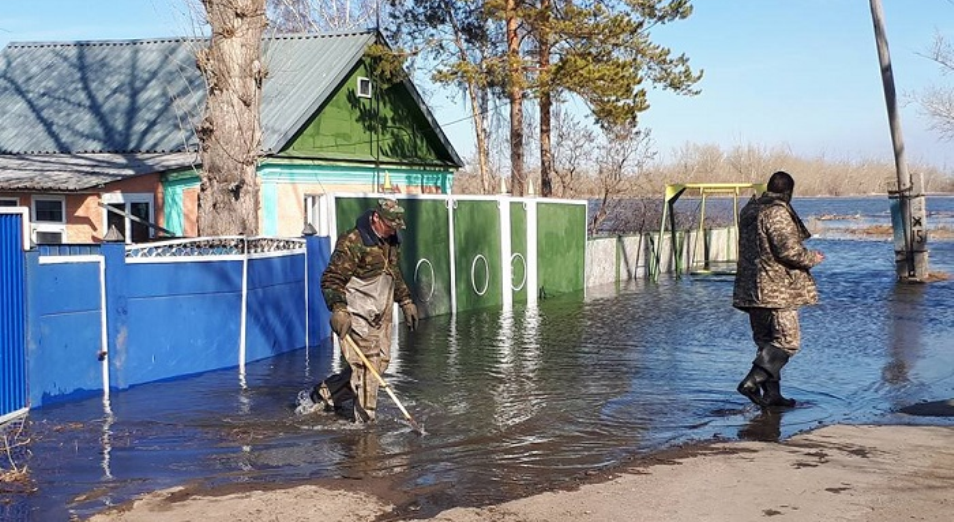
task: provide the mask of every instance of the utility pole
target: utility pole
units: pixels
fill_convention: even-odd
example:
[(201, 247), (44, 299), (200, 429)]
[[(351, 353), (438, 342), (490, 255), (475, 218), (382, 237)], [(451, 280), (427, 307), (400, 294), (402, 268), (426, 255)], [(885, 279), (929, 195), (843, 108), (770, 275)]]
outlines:
[(897, 191), (889, 191), (889, 196), (892, 200), (892, 222), (894, 238), (896, 272), (899, 280), (907, 282), (925, 282), (928, 275), (927, 231), (925, 197), (923, 191), (923, 172), (912, 178), (907, 169), (900, 119), (897, 107), (895, 87), (884, 23), (884, 16), (880, 0), (869, 0), (872, 17), (893, 146), (897, 176)]

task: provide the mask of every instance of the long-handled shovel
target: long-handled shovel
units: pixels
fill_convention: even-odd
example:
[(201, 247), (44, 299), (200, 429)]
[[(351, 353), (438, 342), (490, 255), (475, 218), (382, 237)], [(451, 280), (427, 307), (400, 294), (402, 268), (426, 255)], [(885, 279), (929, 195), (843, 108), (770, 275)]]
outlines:
[(423, 436), (424, 432), (418, 425), (397, 397), (389, 385), (377, 371), (353, 340), (349, 333), (343, 339), (359, 357), (367, 368), (379, 382), (399, 408), (407, 420), (414, 431)]

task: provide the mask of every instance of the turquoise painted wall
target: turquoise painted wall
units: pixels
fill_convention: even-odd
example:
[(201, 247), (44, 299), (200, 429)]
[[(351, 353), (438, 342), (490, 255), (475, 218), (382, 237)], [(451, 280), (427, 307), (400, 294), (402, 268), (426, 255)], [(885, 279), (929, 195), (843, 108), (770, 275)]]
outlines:
[[(405, 190), (412, 187), (419, 191), (445, 194), (450, 192), (453, 183), (454, 171), (446, 168), (407, 168), (395, 167), (383, 169), (360, 165), (311, 164), (284, 162), (268, 162), (261, 165), (258, 170), (261, 187), (260, 193), (263, 216), (260, 231), (262, 235), (275, 235), (278, 229), (278, 202), (277, 185), (281, 183), (319, 185), (352, 185), (368, 191), (384, 185), (386, 172), (392, 184)], [(183, 190), (199, 187), (199, 174), (192, 173), (184, 174), (180, 173), (163, 178), (163, 211), (165, 227), (177, 235), (183, 235), (184, 227)]]

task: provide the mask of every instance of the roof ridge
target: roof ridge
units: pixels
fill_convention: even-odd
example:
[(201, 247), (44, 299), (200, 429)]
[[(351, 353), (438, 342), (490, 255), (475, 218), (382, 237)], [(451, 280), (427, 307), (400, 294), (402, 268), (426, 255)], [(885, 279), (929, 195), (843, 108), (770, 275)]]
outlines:
[[(6, 47), (10, 49), (19, 48), (43, 48), (91, 46), (126, 46), (152, 44), (198, 42), (210, 40), (208, 36), (197, 37), (193, 36), (169, 36), (163, 37), (120, 39), (103, 39), (60, 41), (10, 41)], [(345, 30), (313, 33), (266, 34), (262, 39), (269, 40), (310, 39), (373, 35), (377, 31), (372, 28)]]
[(200, 41), (209, 40), (204, 37), (199, 37), (171, 36), (173, 37), (160, 37), (136, 39), (113, 39), (91, 40), (59, 41), (10, 42), (6, 48), (10, 49), (19, 48), (45, 48), (91, 46), (126, 46), (148, 44), (177, 43)]

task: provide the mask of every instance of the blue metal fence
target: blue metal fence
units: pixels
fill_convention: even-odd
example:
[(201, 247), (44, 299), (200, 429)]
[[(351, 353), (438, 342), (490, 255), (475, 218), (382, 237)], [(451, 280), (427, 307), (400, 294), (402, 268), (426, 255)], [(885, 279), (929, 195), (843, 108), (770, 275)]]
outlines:
[(28, 406), (26, 377), (25, 350), (24, 264), (23, 262), (25, 209), (0, 209), (0, 422), (10, 418), (25, 410)]
[(209, 238), (130, 245), (111, 243), (96, 245), (42, 246), (19, 256), (26, 259), (26, 360), (30, 406), (35, 407), (102, 393), (138, 385), (237, 365), (243, 376), (245, 363), (321, 342), (330, 335), (327, 312), (318, 283), (330, 252), (330, 238), (313, 236), (306, 240), (269, 238)]

